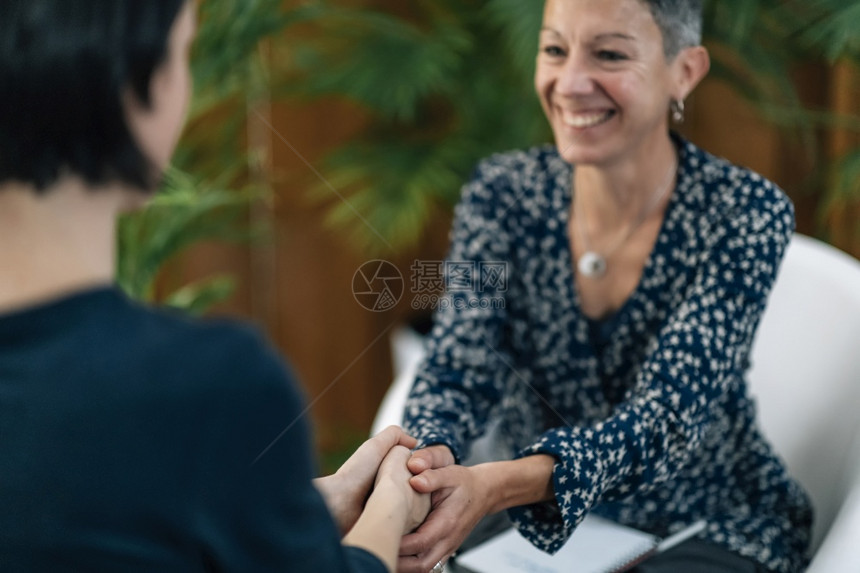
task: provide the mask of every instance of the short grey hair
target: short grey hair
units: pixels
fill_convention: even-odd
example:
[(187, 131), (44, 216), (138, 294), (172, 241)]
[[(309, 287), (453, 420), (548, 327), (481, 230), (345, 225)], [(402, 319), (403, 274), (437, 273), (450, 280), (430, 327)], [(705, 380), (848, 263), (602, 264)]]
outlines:
[(639, 0), (647, 5), (662, 35), (665, 55), (667, 60), (673, 60), (683, 48), (701, 45), (702, 39), (702, 0)]

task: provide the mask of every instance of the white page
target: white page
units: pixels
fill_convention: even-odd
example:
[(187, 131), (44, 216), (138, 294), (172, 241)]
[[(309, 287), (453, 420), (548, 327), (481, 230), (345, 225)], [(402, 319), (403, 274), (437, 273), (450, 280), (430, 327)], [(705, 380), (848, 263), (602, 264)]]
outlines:
[(550, 555), (536, 548), (513, 528), (457, 557), (456, 562), (478, 573), (605, 573), (654, 549), (659, 540), (656, 536), (588, 514), (568, 541), (555, 555)]

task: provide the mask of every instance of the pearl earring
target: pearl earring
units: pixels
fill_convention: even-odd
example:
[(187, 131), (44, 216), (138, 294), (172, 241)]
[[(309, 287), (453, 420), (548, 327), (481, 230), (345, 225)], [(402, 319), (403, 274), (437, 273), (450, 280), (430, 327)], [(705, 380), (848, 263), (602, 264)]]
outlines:
[(670, 106), (672, 118), (676, 123), (683, 123), (685, 118), (685, 105), (684, 100), (672, 100)]

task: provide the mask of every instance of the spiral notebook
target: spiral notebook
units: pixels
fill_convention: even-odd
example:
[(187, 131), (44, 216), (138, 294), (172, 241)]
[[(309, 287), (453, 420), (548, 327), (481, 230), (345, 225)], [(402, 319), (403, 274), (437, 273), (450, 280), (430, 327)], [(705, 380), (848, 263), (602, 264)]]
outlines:
[(661, 540), (657, 536), (592, 515), (587, 515), (564, 546), (553, 556), (537, 549), (514, 529), (510, 529), (482, 544), (456, 557), (456, 564), (477, 573), (618, 573), (628, 570), (655, 552)]

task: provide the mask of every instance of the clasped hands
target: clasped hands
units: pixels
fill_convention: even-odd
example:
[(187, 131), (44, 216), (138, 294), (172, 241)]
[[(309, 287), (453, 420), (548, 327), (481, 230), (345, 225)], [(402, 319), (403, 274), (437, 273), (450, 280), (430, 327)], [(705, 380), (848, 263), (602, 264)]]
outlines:
[(491, 493), (490, 476), (484, 472), (490, 464), (465, 467), (455, 464), (454, 456), (447, 446), (435, 445), (414, 452), (407, 463), (407, 467), (413, 475), (409, 481), (415, 491), (431, 495), (431, 507), (428, 516), (416, 530), (404, 536), (401, 542), (397, 573), (428, 573), (437, 562), (446, 562), (485, 515), (494, 511), (495, 498)]
[(384, 487), (387, 495), (395, 495), (407, 508), (408, 517), (401, 541), (397, 569), (399, 573), (427, 573), (440, 561), (445, 561), (453, 554), (483, 516), (492, 509), (478, 470), (482, 466), (468, 467), (456, 465), (451, 451), (445, 446), (431, 446), (412, 453), (417, 441), (394, 425), (361, 445), (335, 474), (315, 480), (315, 484), (322, 494), (342, 533), (346, 534), (357, 521), (371, 492)]

